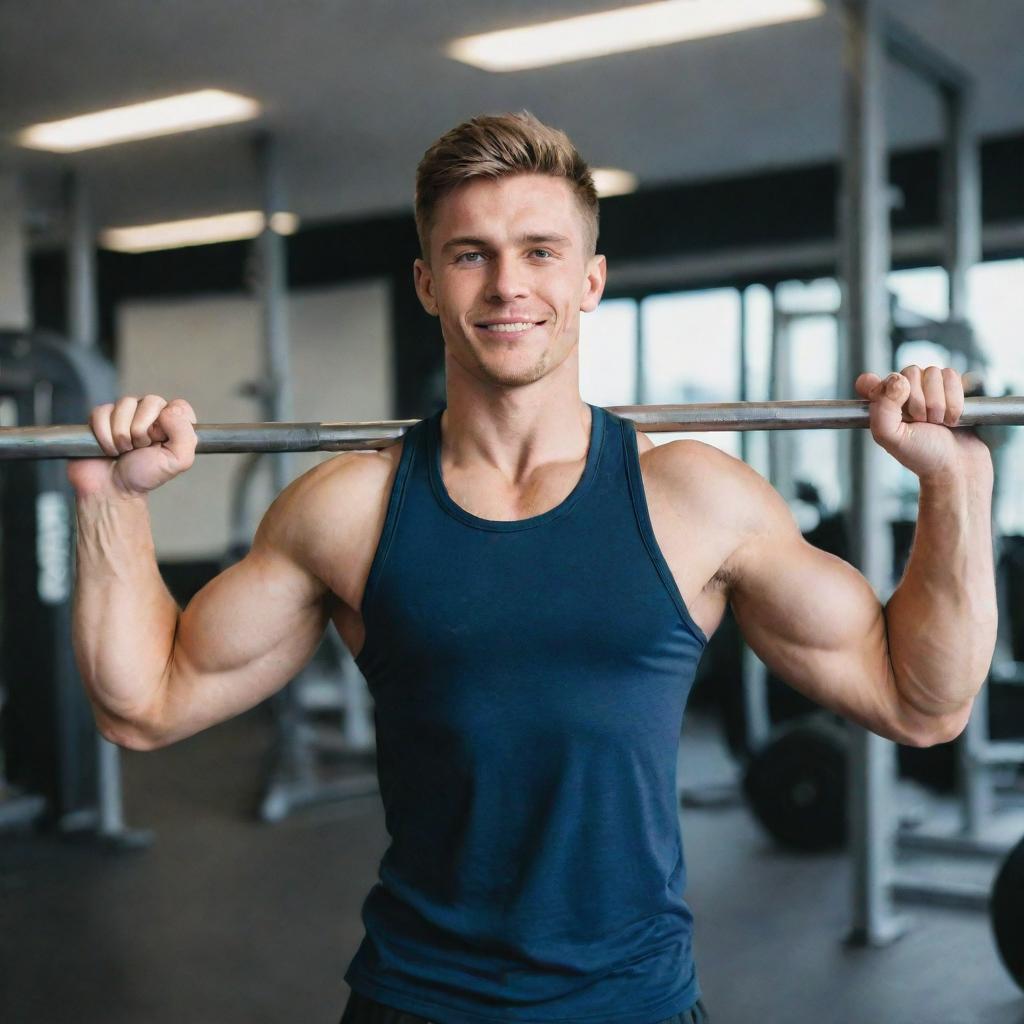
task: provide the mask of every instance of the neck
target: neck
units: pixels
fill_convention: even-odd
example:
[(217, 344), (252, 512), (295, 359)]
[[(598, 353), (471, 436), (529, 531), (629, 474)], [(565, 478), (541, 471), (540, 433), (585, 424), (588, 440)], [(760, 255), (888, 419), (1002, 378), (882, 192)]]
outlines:
[(585, 457), (589, 445), (591, 410), (579, 395), (577, 350), (574, 350), (558, 368), (532, 384), (515, 387), (502, 387), (482, 381), (470, 375), (450, 357), (446, 356), (447, 388), (447, 407), (441, 422), (444, 460), (452, 465), (463, 466), (479, 461), (492, 466), (512, 482), (520, 481), (540, 465), (556, 461), (575, 461)]

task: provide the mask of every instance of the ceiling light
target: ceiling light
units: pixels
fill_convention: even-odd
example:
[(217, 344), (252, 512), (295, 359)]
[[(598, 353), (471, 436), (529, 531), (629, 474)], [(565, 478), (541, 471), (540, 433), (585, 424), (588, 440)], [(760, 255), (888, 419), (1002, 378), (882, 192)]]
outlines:
[(591, 172), (598, 195), (603, 198), (630, 193), (636, 191), (638, 182), (635, 174), (625, 170), (613, 168), (593, 168)]
[[(134, 253), (253, 238), (262, 232), (265, 220), (261, 211), (244, 211), (234, 213), (146, 225), (111, 228), (101, 231), (100, 242), (102, 247), (111, 250)], [(284, 235), (293, 234), (298, 228), (298, 218), (293, 213), (277, 212), (271, 218), (271, 227), (278, 233)]]
[(23, 129), (17, 136), (18, 143), (24, 147), (55, 152), (74, 152), (102, 146), (252, 119), (260, 115), (261, 107), (257, 101), (243, 96), (214, 89), (208, 89), (96, 112), (64, 120), (39, 124)]
[(544, 66), (717, 35), (772, 24), (818, 16), (824, 13), (824, 0), (663, 0), (654, 2), (517, 28), (461, 38), (451, 43), (446, 52), (455, 59), (489, 71), (503, 72)]

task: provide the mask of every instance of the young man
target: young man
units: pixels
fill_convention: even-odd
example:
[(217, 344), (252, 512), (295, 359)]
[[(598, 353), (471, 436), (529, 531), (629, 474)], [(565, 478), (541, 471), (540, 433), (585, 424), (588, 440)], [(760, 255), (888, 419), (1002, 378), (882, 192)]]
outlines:
[(75, 646), (100, 728), (113, 741), (141, 750), (173, 742), (261, 702), (293, 676), (312, 653), (329, 618), (357, 658), (375, 698), (380, 784), (391, 841), (362, 912), (367, 934), (346, 976), (353, 991), (344, 1022), (580, 1022), (638, 1024), (704, 1019), (694, 967), (675, 789), (676, 750), (686, 698), (701, 651), (730, 602), (748, 641), (771, 668), (821, 705), (900, 743), (928, 745), (959, 734), (991, 662), (996, 619), (990, 526), (992, 467), (987, 448), (969, 432), (951, 430), (963, 408), (963, 385), (953, 370), (909, 368), (884, 380), (864, 373), (855, 390), (870, 401), (873, 438), (921, 479), (917, 538), (905, 577), (885, 608), (853, 567), (806, 544), (778, 493), (744, 464), (699, 441), (655, 445), (627, 423), (582, 402), (578, 388), (578, 314), (596, 308), (605, 282), (605, 260), (595, 253), (598, 201), (588, 169), (566, 136), (525, 115), (476, 118), (446, 134), (428, 150), (418, 170), (416, 208), (423, 257), (415, 262), (415, 286), (426, 310), (440, 319), (446, 354), (447, 407), (384, 452), (343, 454), (299, 478), (273, 502), (244, 561), (222, 573), (180, 611), (159, 578), (147, 516), (146, 494), (192, 464), (195, 416), (186, 401), (128, 397), (94, 411), (91, 427), (110, 459), (73, 462), (68, 469), (80, 502)]

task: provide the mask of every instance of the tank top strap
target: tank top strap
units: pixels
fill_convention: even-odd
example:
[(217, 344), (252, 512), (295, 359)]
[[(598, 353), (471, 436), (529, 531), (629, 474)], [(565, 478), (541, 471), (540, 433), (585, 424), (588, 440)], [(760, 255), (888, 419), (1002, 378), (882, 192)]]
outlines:
[(424, 467), (426, 463), (425, 453), (428, 419), (423, 419), (408, 430), (403, 437), (399, 464), (390, 492), (384, 523), (364, 589), (361, 607), (365, 609), (369, 604), (388, 556), (408, 490), (408, 482), (415, 466)]
[(708, 642), (705, 633), (692, 618), (672, 573), (655, 536), (645, 493), (640, 463), (636, 428), (632, 422), (610, 413), (605, 414), (616, 423), (621, 440), (621, 449), (625, 466), (625, 473), (638, 530), (649, 555), (682, 620), (702, 646)]

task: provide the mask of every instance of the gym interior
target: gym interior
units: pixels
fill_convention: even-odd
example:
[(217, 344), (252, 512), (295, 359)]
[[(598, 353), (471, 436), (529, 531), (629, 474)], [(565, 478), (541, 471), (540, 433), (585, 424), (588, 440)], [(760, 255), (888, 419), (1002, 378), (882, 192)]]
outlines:
[[(247, 713), (158, 751), (123, 750), (98, 734), (72, 649), (76, 514), (64, 459), (2, 447), (37, 428), (87, 424), (90, 409), (119, 395), (185, 396), (203, 424), (386, 422), (429, 418), (446, 402), (442, 335), (413, 290), (415, 165), (435, 138), (475, 114), (525, 110), (567, 132), (595, 172), (608, 281), (600, 306), (580, 318), (580, 394), (592, 406), (619, 407), (851, 401), (856, 374), (945, 365), (962, 374), (969, 401), (1024, 395), (1024, 6), (1013, 0), (810, 0), (620, 4), (582, 0), (358, 4), (337, 0), (180, 0), (173, 4), (94, 2), (0, 5), (0, 845), (0, 1019), (11, 1024), (237, 1024), (338, 1021), (349, 993), (343, 976), (363, 937), (362, 908), (389, 842), (377, 771), (374, 702), (349, 650), (332, 628), (287, 689)], [(1018, 411), (977, 421), (996, 468), (992, 523), (1000, 626), (990, 673), (965, 730), (954, 742), (904, 748), (823, 712), (761, 664), (728, 613), (702, 655), (679, 735), (676, 792), (702, 997), (715, 1023), (1020, 1024), (1024, 1015), (1024, 432)], [(884, 603), (899, 582), (914, 540), (919, 482), (857, 429), (655, 430), (654, 442), (694, 437), (748, 463), (784, 496), (806, 540), (861, 568)], [(188, 473), (148, 497), (160, 573), (180, 606), (245, 553), (274, 495), (335, 452), (245, 449), (199, 456)], [(614, 13), (618, 28), (591, 36), (589, 17)]]

